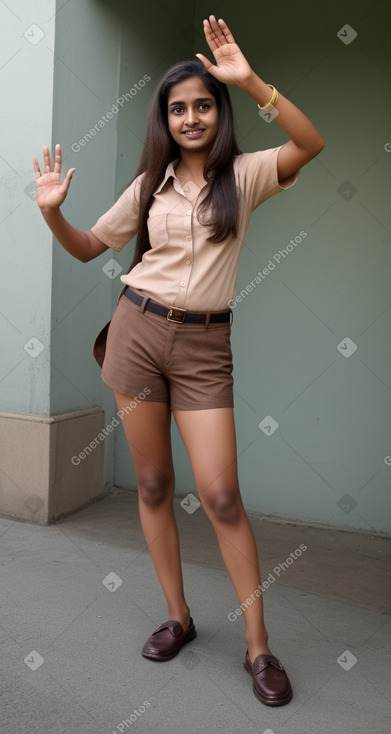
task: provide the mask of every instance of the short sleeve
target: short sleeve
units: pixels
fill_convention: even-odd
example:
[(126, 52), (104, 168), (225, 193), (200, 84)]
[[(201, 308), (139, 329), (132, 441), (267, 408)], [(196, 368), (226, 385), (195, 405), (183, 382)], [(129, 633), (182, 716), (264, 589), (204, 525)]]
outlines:
[(235, 158), (234, 167), (239, 188), (251, 212), (264, 201), (279, 192), (292, 187), (298, 179), (299, 171), (283, 181), (283, 186), (279, 184), (278, 179), (277, 162), (278, 152), (282, 146), (278, 147), (239, 155)]
[(91, 230), (94, 235), (106, 245), (119, 252), (133, 237), (138, 232), (139, 203), (140, 185), (143, 173), (130, 184), (130, 185), (107, 212), (101, 216)]

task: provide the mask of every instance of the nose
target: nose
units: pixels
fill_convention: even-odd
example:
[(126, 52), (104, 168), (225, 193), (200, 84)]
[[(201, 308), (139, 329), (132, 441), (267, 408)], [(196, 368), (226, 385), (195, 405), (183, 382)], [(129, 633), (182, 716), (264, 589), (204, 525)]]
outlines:
[(194, 126), (198, 121), (198, 112), (197, 110), (192, 108), (193, 107), (189, 107), (187, 110), (186, 119), (186, 124), (189, 126)]

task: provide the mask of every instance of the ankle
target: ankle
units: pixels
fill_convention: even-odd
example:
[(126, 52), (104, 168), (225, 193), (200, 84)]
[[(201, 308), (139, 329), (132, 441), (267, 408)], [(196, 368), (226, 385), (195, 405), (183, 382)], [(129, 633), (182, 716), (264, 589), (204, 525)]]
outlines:
[(273, 655), (273, 654), (268, 644), (263, 642), (253, 642), (252, 644), (248, 643), (248, 653), (251, 663), (254, 663), (255, 659), (260, 655)]
[(246, 634), (246, 639), (249, 656), (252, 663), (257, 655), (262, 654), (272, 654), (270, 648), (268, 644), (268, 635), (265, 629), (263, 634), (254, 635), (250, 635)]
[(173, 607), (169, 606), (168, 611), (168, 618), (176, 621), (180, 622), (185, 630), (189, 625), (190, 615), (190, 609), (187, 605), (180, 607)]
[(246, 631), (246, 640), (248, 644), (258, 643), (263, 644), (267, 644), (269, 637), (268, 633), (264, 627), (260, 632), (259, 630), (254, 633), (249, 633), (251, 632)]

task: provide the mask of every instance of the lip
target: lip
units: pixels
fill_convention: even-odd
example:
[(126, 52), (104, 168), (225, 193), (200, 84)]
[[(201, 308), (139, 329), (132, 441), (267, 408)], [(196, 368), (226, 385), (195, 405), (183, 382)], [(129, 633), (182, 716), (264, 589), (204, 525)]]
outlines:
[(201, 137), (204, 133), (206, 129), (199, 128), (201, 129), (191, 130), (185, 130), (182, 134), (186, 135), (189, 139), (197, 139)]

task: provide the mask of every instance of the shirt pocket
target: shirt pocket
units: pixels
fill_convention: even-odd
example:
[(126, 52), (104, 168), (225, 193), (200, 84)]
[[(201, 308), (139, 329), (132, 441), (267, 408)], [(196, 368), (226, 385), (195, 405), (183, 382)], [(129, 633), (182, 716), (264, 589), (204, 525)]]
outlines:
[(159, 203), (155, 202), (150, 211), (147, 222), (150, 243), (152, 248), (163, 246), (168, 243), (168, 239), (167, 216), (168, 218), (167, 208), (162, 206), (160, 202)]

